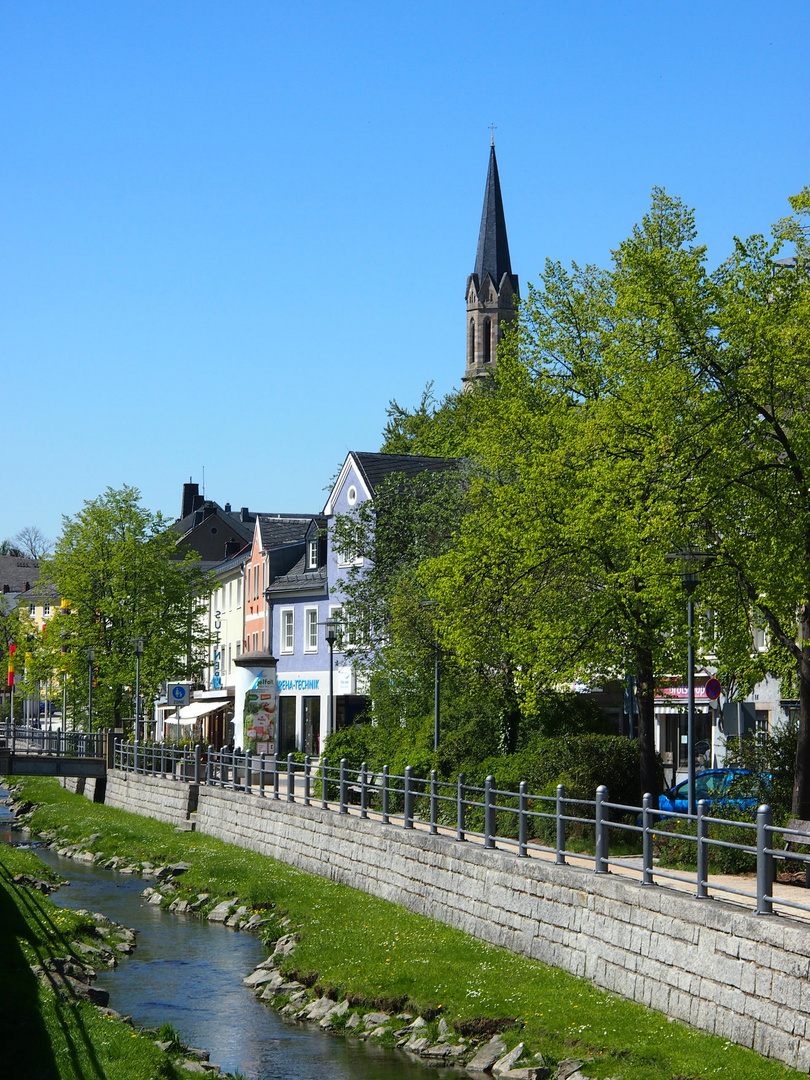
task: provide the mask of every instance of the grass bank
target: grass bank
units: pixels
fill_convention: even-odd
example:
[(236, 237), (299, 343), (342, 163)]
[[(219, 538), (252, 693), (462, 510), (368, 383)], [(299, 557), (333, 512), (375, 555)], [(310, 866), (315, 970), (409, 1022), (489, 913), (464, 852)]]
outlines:
[(228, 896), (268, 915), (270, 931), (295, 930), (301, 940), (284, 965), (321, 988), (381, 1008), (407, 1009), (429, 1017), (442, 1016), (453, 1027), (481, 1018), (515, 1020), (517, 1025), (502, 1034), (507, 1045), (521, 1040), (551, 1063), (573, 1057), (591, 1059), (582, 1069), (589, 1077), (628, 1080), (783, 1080), (801, 1074), (728, 1042), (668, 1021), (664, 1016), (594, 988), (590, 983), (476, 940), (446, 926), (350, 888), (302, 872), (271, 859), (200, 834), (176, 833), (172, 826), (96, 804), (62, 790), (54, 780), (25, 780), (24, 797), (39, 804), (30, 821), (33, 831), (51, 831), (74, 843), (100, 833), (90, 846), (105, 859), (121, 855), (134, 862), (162, 863), (189, 862), (192, 868), (176, 880), (177, 897), (193, 901), (201, 892), (210, 894), (208, 907)]
[(55, 963), (70, 958), (72, 972), (79, 972), (83, 957), (80, 947), (95, 951), (99, 945), (97, 926), (88, 916), (57, 907), (47, 896), (14, 877), (25, 877), (54, 881), (53, 874), (30, 852), (0, 846), (0, 1041), (4, 1075), (29, 1080), (180, 1080), (190, 1074), (179, 1069), (154, 1043), (154, 1037), (139, 1032), (62, 987), (58, 992), (32, 971), (33, 966), (52, 971)]

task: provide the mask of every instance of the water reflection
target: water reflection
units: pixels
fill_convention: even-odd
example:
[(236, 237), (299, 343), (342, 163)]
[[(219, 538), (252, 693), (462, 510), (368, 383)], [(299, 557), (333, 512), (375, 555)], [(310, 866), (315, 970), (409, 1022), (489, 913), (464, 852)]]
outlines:
[[(427, 1077), (460, 1077), (459, 1069), (431, 1068), (406, 1055), (364, 1042), (337, 1037), (281, 1020), (278, 1014), (262, 1005), (240, 982), (266, 954), (255, 937), (217, 925), (166, 913), (140, 899), (145, 882), (59, 857), (53, 850), (41, 848), (36, 853), (71, 884), (53, 896), (61, 906), (99, 911), (138, 932), (137, 950), (112, 972), (99, 972), (98, 985), (110, 990), (112, 1006), (142, 1026), (157, 1027), (164, 1022), (171, 1022), (186, 1043), (209, 1051), (211, 1060), (230, 1072), (237, 1070), (251, 1080), (423, 1080)], [(9, 830), (7, 809), (0, 805), (0, 839), (19, 843), (22, 834)]]

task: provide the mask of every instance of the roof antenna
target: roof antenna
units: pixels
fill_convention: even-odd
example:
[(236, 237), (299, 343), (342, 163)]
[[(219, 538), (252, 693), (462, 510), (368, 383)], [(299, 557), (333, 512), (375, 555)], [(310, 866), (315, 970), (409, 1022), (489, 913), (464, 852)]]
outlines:
[(203, 498), (205, 498), (205, 467), (203, 464), (202, 469), (202, 488)]
[(489, 126), (491, 133), (491, 147), (495, 147), (494, 135), (494, 131), (498, 129), (492, 122)]

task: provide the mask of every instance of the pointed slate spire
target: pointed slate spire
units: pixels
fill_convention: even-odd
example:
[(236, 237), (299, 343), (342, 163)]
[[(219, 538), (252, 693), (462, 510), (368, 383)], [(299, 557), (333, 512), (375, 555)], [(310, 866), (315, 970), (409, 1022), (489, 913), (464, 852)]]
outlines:
[(491, 373), (496, 365), (497, 351), (505, 326), (514, 318), (519, 291), (518, 277), (512, 273), (496, 157), (493, 138), (491, 146), (484, 202), (474, 271), (467, 279), (466, 299), (467, 307), (467, 336), (466, 365), (462, 383), (468, 388)]
[(503, 206), (494, 144), (492, 140), (479, 237), (474, 272), (482, 284), (485, 276), (488, 272), (497, 288), (504, 274), (512, 274)]

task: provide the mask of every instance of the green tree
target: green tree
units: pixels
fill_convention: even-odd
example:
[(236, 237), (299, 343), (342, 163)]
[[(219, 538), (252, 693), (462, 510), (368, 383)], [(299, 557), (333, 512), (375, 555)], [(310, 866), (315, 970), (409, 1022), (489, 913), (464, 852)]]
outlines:
[(118, 490), (110, 488), (72, 517), (65, 517), (53, 554), (42, 563), (41, 583), (52, 584), (70, 608), (53, 619), (41, 644), (39, 666), (50, 671), (65, 669), (75, 710), (86, 697), (89, 674), (88, 649), (94, 650), (93, 721), (105, 728), (134, 713), (135, 658), (132, 639), (144, 638), (144, 649), (141, 664), (141, 692), (146, 700), (155, 695), (164, 679), (174, 677), (192, 678), (201, 668), (208, 637), (202, 619), (211, 586), (210, 577), (191, 553), (182, 560), (175, 559), (174, 538), (167, 519), (140, 506), (140, 492), (127, 485)]

